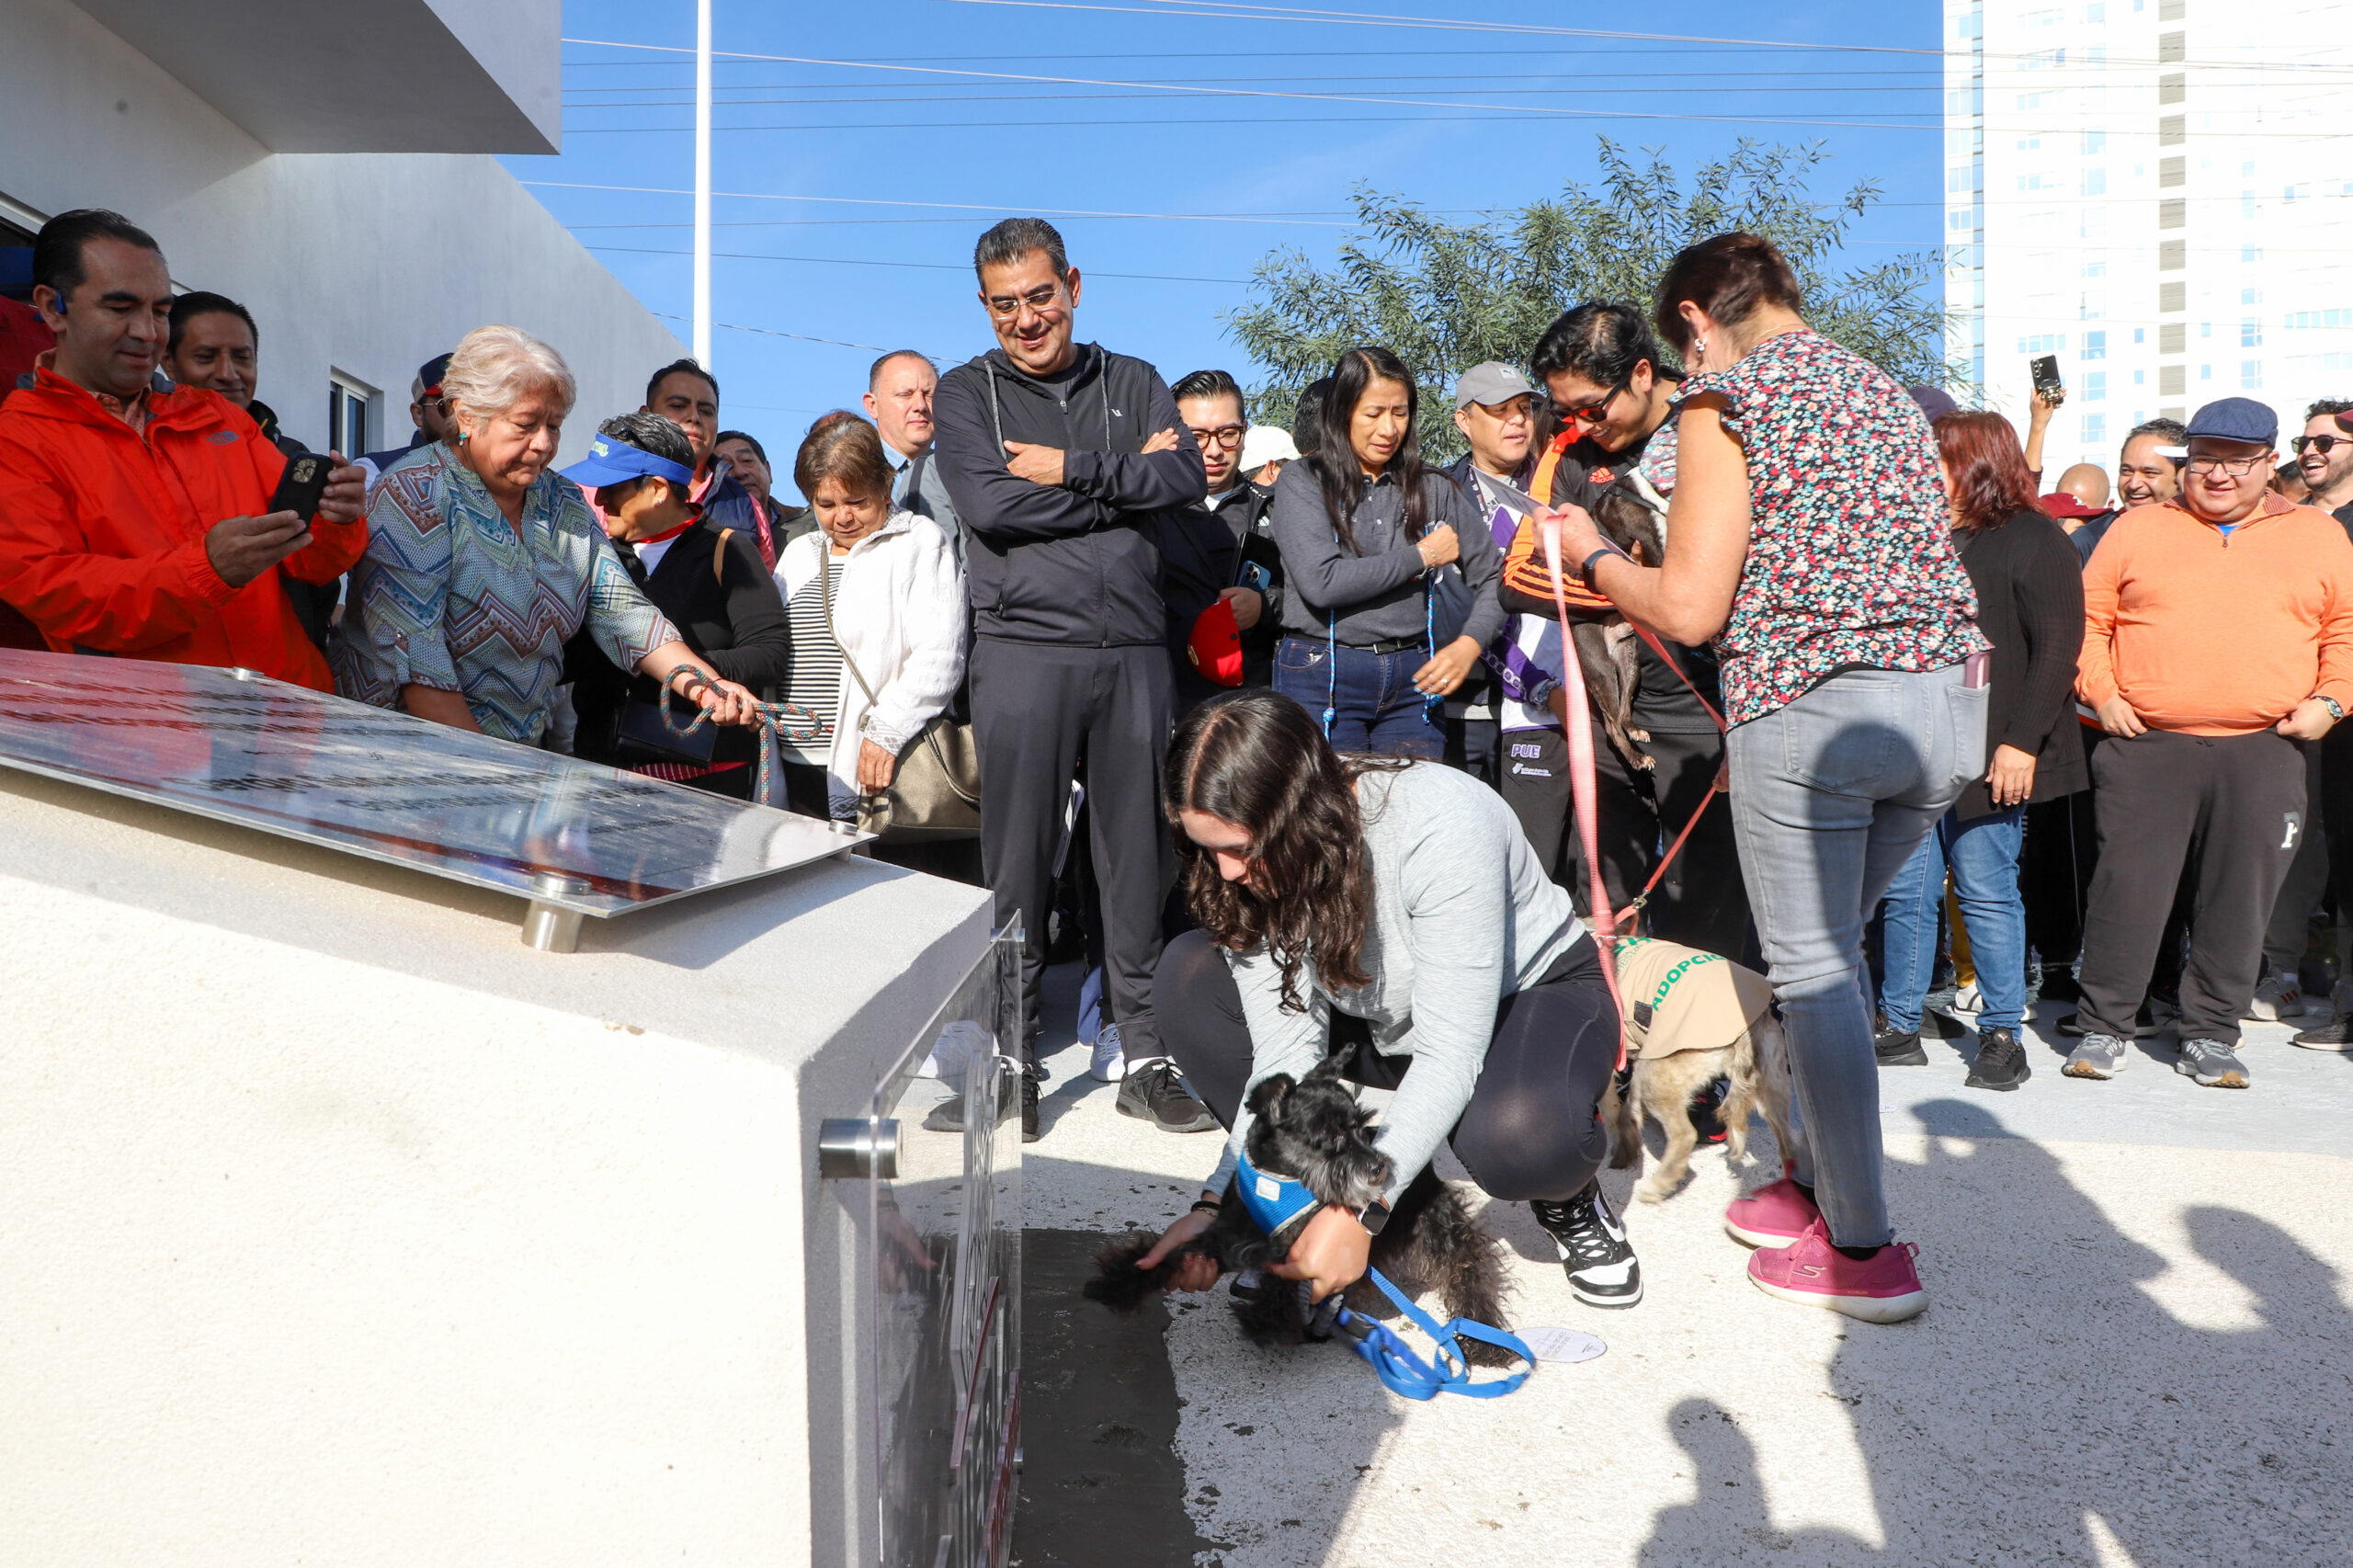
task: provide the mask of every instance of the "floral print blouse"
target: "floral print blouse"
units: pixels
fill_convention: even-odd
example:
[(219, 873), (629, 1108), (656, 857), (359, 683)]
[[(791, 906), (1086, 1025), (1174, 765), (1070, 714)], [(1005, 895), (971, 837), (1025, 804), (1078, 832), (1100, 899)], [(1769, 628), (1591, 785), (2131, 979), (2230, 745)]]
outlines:
[(346, 614), (330, 653), (341, 696), (393, 708), (407, 685), (460, 692), (483, 733), (526, 744), (540, 742), (563, 671), (564, 642), (585, 624), (605, 655), (624, 671), (681, 634), (643, 596), (615, 554), (578, 486), (550, 472), (526, 492), (519, 526), (510, 525), (480, 479), (446, 447), (425, 448), (385, 472), (369, 501), (369, 542), (351, 575)]
[(1728, 623), (1717, 638), (1726, 720), (1734, 724), (1773, 712), (1847, 667), (1926, 672), (1954, 665), (1988, 644), (1974, 626), (1974, 589), (1950, 542), (1949, 509), (1928, 421), (1905, 391), (1879, 367), (1809, 329), (1767, 338), (1728, 370), (1689, 379), (1679, 396), (1712, 392), (1725, 399), (1724, 426), (1744, 446), (1750, 488), (1751, 540)]

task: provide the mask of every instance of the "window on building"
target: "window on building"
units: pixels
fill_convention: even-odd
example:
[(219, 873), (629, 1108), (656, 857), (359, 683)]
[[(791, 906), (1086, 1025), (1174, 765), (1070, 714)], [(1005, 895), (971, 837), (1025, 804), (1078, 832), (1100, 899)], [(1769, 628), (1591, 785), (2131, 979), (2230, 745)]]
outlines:
[(2336, 328), (2353, 325), (2353, 309), (2327, 310), (2290, 312), (2284, 317), (2283, 325), (2290, 329)]
[(2133, 340), (2136, 345), (2145, 342), (2145, 328), (2135, 328), (2133, 334)]
[(2243, 390), (2259, 390), (2262, 386), (2262, 366), (2259, 360), (2243, 361), (2241, 368), (2240, 385)]
[(2040, 146), (2040, 140), (2039, 136), (2035, 137), (2018, 139), (2017, 142), (2017, 150), (2023, 152), (2039, 150)]
[(2105, 261), (2096, 261), (2084, 264), (2081, 274), (2086, 278), (2105, 278), (2107, 271)]
[(2085, 176), (2084, 194), (2088, 197), (2103, 196), (2106, 192), (2106, 171), (2103, 167), (2087, 171)]
[(2240, 335), (2240, 347), (2260, 347), (2264, 341), (2259, 321), (2251, 317), (2241, 322)]
[(2087, 445), (2099, 445), (2107, 441), (2105, 414), (2091, 414), (2084, 416), (2082, 423), (2082, 441)]
[(2133, 372), (2133, 385), (2138, 386), (2145, 385), (2145, 371), (2136, 369)]
[(2259, 263), (2263, 258), (2263, 252), (2259, 246), (2253, 244), (2245, 244), (2242, 248), (2242, 262), (2245, 264)]
[(2103, 371), (2093, 371), (2083, 374), (2083, 393), (2086, 401), (2104, 401), (2107, 394), (2107, 374)]
[(2253, 160), (2243, 161), (2241, 172), (2243, 177), (2253, 177), (2256, 172), (2256, 165)]
[(2018, 341), (2018, 353), (2035, 355), (2065, 352), (2067, 336), (2063, 334), (2044, 334), (2021, 337)]
[(2104, 153), (2106, 138), (2104, 130), (2086, 130), (2082, 134), (2081, 153), (2086, 156)]
[(2242, 304), (2256, 304), (2261, 302), (2262, 294), (2259, 289), (2250, 287), (2242, 289)]
[(2212, 366), (2209, 364), (2200, 366), (2200, 381), (2204, 381), (2212, 380)]
[(2106, 352), (2106, 331), (2086, 332), (2081, 356), (2085, 361), (2104, 360)]
[(352, 379), (331, 373), (328, 413), (329, 448), (349, 458), (369, 450), (370, 406), (375, 395), (370, 389)]

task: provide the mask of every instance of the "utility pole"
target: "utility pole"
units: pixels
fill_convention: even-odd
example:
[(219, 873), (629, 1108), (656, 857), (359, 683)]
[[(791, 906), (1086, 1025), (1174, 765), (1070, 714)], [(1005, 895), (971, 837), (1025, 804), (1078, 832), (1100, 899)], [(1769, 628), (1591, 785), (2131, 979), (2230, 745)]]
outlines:
[(692, 348), (695, 358), (708, 369), (711, 366), (710, 228), (711, 217), (712, 0), (698, 0), (694, 212), (694, 244), (692, 299)]

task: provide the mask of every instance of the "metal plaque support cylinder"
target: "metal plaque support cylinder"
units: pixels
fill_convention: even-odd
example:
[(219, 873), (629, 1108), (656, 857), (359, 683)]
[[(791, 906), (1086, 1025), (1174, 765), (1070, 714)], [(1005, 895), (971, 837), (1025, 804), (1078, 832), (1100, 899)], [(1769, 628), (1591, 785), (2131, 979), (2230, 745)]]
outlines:
[(904, 1140), (900, 1120), (862, 1118), (836, 1118), (822, 1120), (818, 1142), (818, 1165), (821, 1179), (897, 1179)]

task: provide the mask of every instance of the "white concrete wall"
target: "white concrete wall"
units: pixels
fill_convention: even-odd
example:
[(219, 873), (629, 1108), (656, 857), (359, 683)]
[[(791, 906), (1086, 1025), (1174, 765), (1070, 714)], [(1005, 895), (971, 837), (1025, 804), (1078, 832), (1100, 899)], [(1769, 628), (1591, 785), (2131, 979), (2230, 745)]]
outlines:
[(582, 388), (560, 460), (581, 456), (597, 419), (640, 406), (645, 376), (685, 347), (489, 155), (274, 155), (144, 57), (65, 0), (12, 0), (0, 9), (0, 194), (45, 214), (91, 205), (118, 209), (158, 236), (177, 282), (236, 297), (253, 310), (261, 329), (260, 397), (278, 412), (290, 435), (314, 444), (325, 439), (330, 369), (382, 392), (376, 446), (406, 440), (408, 388), (417, 366), (478, 324), (502, 321), (542, 335), (566, 355)]
[(846, 1494), (844, 1444), (872, 1439), (870, 1425), (845, 1416), (866, 1365), (844, 1323), (865, 1189), (814, 1179), (814, 1131), (823, 1116), (862, 1113), (876, 1078), (985, 948), (986, 893), (860, 861), (835, 861), (587, 927), (577, 954), (540, 954), (519, 944), (520, 901), (51, 781), (0, 770), (0, 915), (16, 979), (0, 994), (0, 1562), (59, 1568), (234, 1568), (308, 1562), (347, 1568), (584, 1568), (584, 1564), (847, 1564), (870, 1511)]

